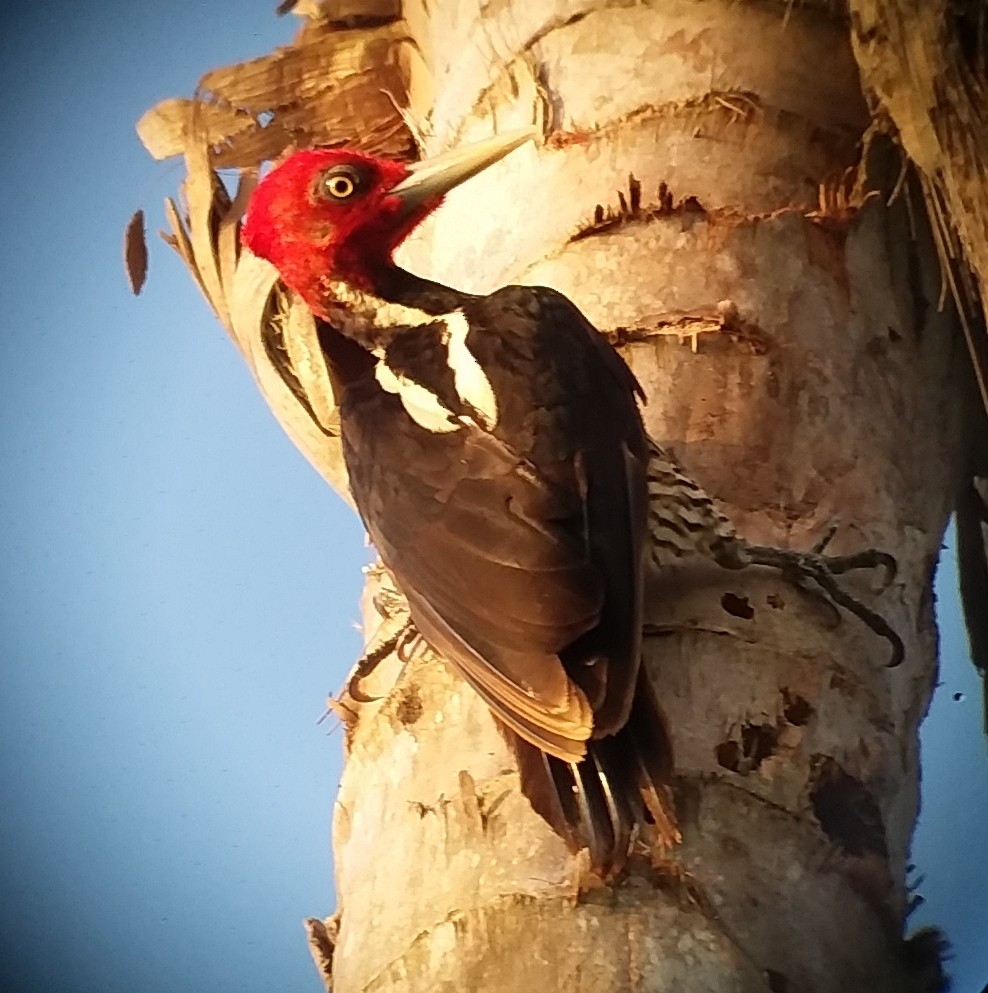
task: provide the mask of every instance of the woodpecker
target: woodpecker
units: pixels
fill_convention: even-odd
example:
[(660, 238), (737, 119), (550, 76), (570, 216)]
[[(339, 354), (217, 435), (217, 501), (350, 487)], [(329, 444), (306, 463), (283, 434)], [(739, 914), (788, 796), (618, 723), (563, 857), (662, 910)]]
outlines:
[[(481, 297), (413, 275), (395, 265), (393, 252), (454, 188), (534, 137), (528, 128), (411, 165), (337, 148), (297, 151), (271, 169), (253, 192), (241, 236), (246, 248), (275, 265), (283, 282), (310, 307), (339, 406), (343, 450), (353, 498), (373, 543), (406, 600), (414, 627), (484, 699), (517, 754), (522, 788), (536, 810), (575, 848), (587, 847), (593, 867), (604, 877), (620, 870), (634, 837), (653, 847), (672, 846), (679, 837), (668, 788), (672, 765), (670, 744), (656, 695), (640, 664), (645, 570), (686, 554), (705, 554), (734, 569), (756, 562), (791, 569), (794, 559), (742, 543), (708, 498), (646, 434), (639, 410), (642, 389), (618, 353), (567, 298), (550, 288), (511, 285)], [(830, 593), (820, 575), (863, 564), (809, 553), (801, 569)], [(299, 379), (284, 367), (282, 374), (298, 396)]]

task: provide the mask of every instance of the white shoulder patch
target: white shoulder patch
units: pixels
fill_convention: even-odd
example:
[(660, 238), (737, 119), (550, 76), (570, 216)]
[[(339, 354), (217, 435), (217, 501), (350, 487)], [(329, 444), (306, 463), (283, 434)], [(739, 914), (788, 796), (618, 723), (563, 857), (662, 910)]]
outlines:
[(462, 425), (437, 397), (424, 387), (406, 377), (396, 374), (385, 362), (383, 355), (379, 355), (375, 371), (375, 379), (385, 391), (398, 396), (405, 410), (415, 423), (433, 433), (446, 433), (458, 430)]
[[(433, 433), (449, 433), (465, 427), (474, 427), (489, 431), (497, 425), (499, 417), (498, 403), (490, 380), (465, 341), (471, 328), (462, 310), (440, 315), (432, 315), (399, 305), (376, 301), (378, 305), (376, 320), (380, 321), (383, 310), (388, 322), (395, 321), (393, 326), (416, 327), (439, 324), (442, 343), (446, 350), (446, 362), (453, 376), (453, 385), (461, 401), (475, 410), (479, 425), (469, 416), (457, 416), (445, 406), (435, 394), (417, 382), (396, 372), (386, 364), (385, 348), (374, 349), (377, 360), (374, 376), (382, 389), (399, 397), (405, 410), (415, 423)], [(349, 320), (364, 319), (351, 310)], [(351, 291), (352, 298), (348, 303), (356, 303), (358, 294)], [(342, 296), (342, 288), (334, 287), (338, 297)], [(359, 301), (366, 304), (367, 300), (364, 294)]]
[(498, 405), (491, 383), (481, 366), (466, 344), (466, 338), (470, 329), (468, 321), (462, 311), (456, 311), (438, 318), (446, 325), (442, 336), (447, 346), (448, 364), (453, 374), (455, 388), (461, 400), (475, 408), (485, 429), (492, 430), (498, 422)]

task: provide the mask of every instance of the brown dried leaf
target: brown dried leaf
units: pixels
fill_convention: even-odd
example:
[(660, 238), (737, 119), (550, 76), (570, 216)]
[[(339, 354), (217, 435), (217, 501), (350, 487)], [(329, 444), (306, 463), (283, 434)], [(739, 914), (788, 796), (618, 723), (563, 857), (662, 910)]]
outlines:
[(144, 114), (136, 125), (138, 136), (151, 155), (159, 160), (184, 153), (193, 133), (201, 134), (209, 144), (216, 144), (226, 141), (233, 135), (239, 135), (257, 128), (257, 123), (251, 116), (243, 111), (211, 103), (204, 104), (188, 99), (169, 99), (160, 102)]
[(239, 237), (241, 220), (244, 214), (251, 195), (258, 182), (258, 169), (246, 169), (241, 172), (235, 198), (219, 222), (219, 228), (216, 240), (216, 251), (224, 293), (229, 301), (231, 293), (240, 251)]
[(257, 167), (261, 162), (276, 160), (288, 147), (309, 143), (302, 141), (296, 141), (292, 134), (284, 127), (280, 117), (263, 127), (250, 132), (246, 132), (210, 149), (210, 158), (214, 167), (219, 169), (234, 168), (240, 169)]
[[(400, 158), (412, 158), (415, 144), (407, 128), (383, 93), (375, 91), (367, 94), (363, 111), (350, 111), (340, 106), (339, 95), (327, 92), (304, 107), (282, 110), (270, 124), (251, 133), (243, 133), (222, 146), (212, 149), (211, 156), (215, 168), (248, 168), (278, 158), (287, 148), (345, 144), (368, 153)], [(370, 115), (365, 122), (362, 115), (365, 111)], [(355, 100), (355, 107), (360, 107), (360, 100)]]
[[(196, 94), (202, 99), (164, 101), (142, 118), (138, 134), (155, 157), (184, 154), (187, 177), (182, 186), (182, 208), (170, 199), (165, 205), (172, 234), (164, 236), (182, 258), (222, 323), (227, 327), (256, 378), (261, 392), (287, 433), (320, 472), (348, 499), (339, 433), (339, 414), (310, 311), (277, 289), (277, 274), (270, 265), (240, 249), (240, 224), (261, 163), (278, 157), (290, 146), (347, 143), (375, 154), (412, 155), (416, 144), (399, 108), (407, 105), (407, 86), (412, 64), (404, 23), (387, 21), (398, 16), (398, 0), (328, 0), (317, 7), (309, 2), (304, 12), (310, 15), (295, 43), (266, 57), (206, 73)], [(280, 325), (284, 346), (302, 389), (273, 362), (268, 350), (272, 320)], [(241, 168), (240, 182), (233, 202), (214, 169), (233, 166)]]
[(190, 239), (186, 220), (182, 216), (176, 203), (170, 198), (166, 198), (165, 205), (166, 216), (173, 233), (171, 237), (163, 234), (164, 239), (182, 258), (209, 305), (215, 313), (216, 309), (199, 271)]
[(324, 354), (318, 338), (315, 320), (310, 310), (303, 306), (291, 306), (284, 317), (284, 342), (292, 365), (307, 396), (318, 425), (327, 433), (340, 433), (339, 412)]
[(189, 269), (191, 273), (205, 293), (205, 288), (202, 286), (188, 234), (186, 223), (175, 201), (171, 197), (165, 199), (165, 213), (172, 231), (172, 239), (165, 238), (177, 252)]
[(291, 145), (334, 144), (346, 143), (376, 154), (405, 155), (415, 146), (396, 106), (405, 104), (407, 61), (398, 57), (408, 34), (399, 22), (367, 30), (337, 31), (325, 25), (310, 26), (294, 46), (279, 49), (272, 55), (212, 71), (203, 77), (199, 88), (211, 105), (230, 107), (256, 121), (256, 127), (233, 129), (219, 141), (214, 130), (207, 131), (214, 165), (221, 167), (258, 165), (263, 160), (275, 158)]
[[(988, 152), (988, 86), (984, 77), (983, 51), (974, 59), (966, 52), (979, 51), (961, 43), (965, 33), (972, 37), (983, 13), (983, 5), (975, 1), (950, 5), (945, 1), (907, 6), (884, 0), (851, 0), (852, 41), (864, 82), (874, 91), (898, 132), (902, 146), (921, 171), (926, 206), (942, 260), (945, 280), (956, 302), (984, 406), (988, 411), (988, 338), (975, 327), (988, 294)], [(969, 279), (968, 266), (977, 273), (977, 280)], [(955, 16), (945, 18), (945, 11), (953, 7)]]
[[(268, 357), (264, 343), (264, 331), (268, 320), (291, 320), (283, 308), (302, 308), (311, 321), (311, 316), (302, 303), (289, 300), (276, 290), (277, 272), (269, 263), (244, 250), (240, 256), (229, 300), (233, 334), (252, 371), (262, 395), (283, 428), (298, 448), (328, 482), (351, 504), (338, 429), (333, 430), (334, 418), (327, 416), (327, 427), (322, 426), (305, 410)], [(330, 395), (326, 401), (335, 406), (335, 402)]]
[(217, 315), (226, 328), (230, 328), (230, 315), (221, 280), (215, 240), (217, 206), (224, 211), (229, 208), (229, 198), (209, 164), (207, 148), (201, 143), (194, 143), (187, 149), (185, 158), (187, 177), (183, 184), (183, 190), (188, 207), (189, 233), (196, 266), (208, 297)]
[[(406, 105), (410, 61), (403, 53), (409, 48), (407, 30), (401, 21), (379, 23), (396, 14), (394, 1), (370, 3), (371, 11), (356, 11), (353, 4), (323, 5), (323, 16), (334, 19), (307, 22), (295, 43), (266, 56), (207, 72), (198, 85), (202, 100), (169, 99), (157, 104), (138, 121), (137, 132), (151, 154), (159, 159), (186, 152), (197, 141), (209, 146), (211, 163), (218, 167), (252, 167), (278, 156), (289, 146), (347, 143), (375, 154), (410, 155), (415, 145), (397, 107)], [(343, 20), (374, 21), (376, 27), (338, 30), (335, 18), (346, 15)]]
[(139, 295), (145, 283), (147, 274), (148, 258), (144, 212), (139, 209), (133, 215), (128, 223), (125, 231), (124, 246), (124, 263), (130, 285), (134, 295)]
[(227, 105), (255, 116), (285, 106), (304, 102), (316, 93), (328, 87), (336, 89), (349, 77), (378, 69), (388, 60), (391, 46), (408, 35), (402, 25), (394, 24), (383, 28), (338, 32), (328, 29), (312, 32), (304, 43), (278, 49), (270, 55), (207, 72), (200, 81), (200, 89)]

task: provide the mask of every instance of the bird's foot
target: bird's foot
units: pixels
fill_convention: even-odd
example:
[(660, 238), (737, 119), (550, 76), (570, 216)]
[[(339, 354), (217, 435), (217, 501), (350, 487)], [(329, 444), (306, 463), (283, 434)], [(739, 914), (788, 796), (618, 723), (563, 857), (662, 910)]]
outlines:
[(888, 667), (900, 665), (904, 655), (903, 641), (884, 618), (841, 587), (835, 578), (848, 572), (864, 569), (883, 569), (883, 590), (889, 586), (896, 575), (897, 563), (892, 555), (873, 548), (849, 555), (837, 556), (823, 554), (837, 530), (832, 523), (809, 552), (753, 545), (740, 541), (721, 564), (731, 568), (741, 568), (747, 565), (762, 565), (778, 569), (784, 579), (799, 588), (853, 614), (891, 645), (891, 654)]
[[(416, 653), (422, 643), (421, 637), (410, 618), (406, 617), (399, 626), (388, 633), (381, 631), (373, 638), (356, 664), (347, 683), (346, 694), (357, 703), (372, 703), (381, 698), (366, 694), (360, 687), (360, 683), (373, 673), (383, 660), (391, 653), (395, 653), (402, 665), (402, 670)], [(381, 628), (393, 626), (384, 623)]]

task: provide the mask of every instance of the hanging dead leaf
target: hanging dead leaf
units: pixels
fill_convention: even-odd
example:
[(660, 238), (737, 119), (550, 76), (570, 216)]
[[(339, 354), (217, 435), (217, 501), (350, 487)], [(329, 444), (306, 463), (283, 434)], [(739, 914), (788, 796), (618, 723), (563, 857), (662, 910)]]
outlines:
[(369, 69), (380, 67), (391, 44), (407, 33), (401, 25), (370, 30), (334, 31), (330, 29), (310, 31), (305, 41), (277, 49), (272, 54), (207, 72), (201, 79), (200, 89), (234, 108), (255, 115), (300, 103), (326, 87), (336, 88), (349, 77), (361, 75)]
[(125, 267), (132, 292), (136, 295), (140, 293), (146, 281), (148, 261), (144, 212), (139, 209), (132, 216), (126, 227), (124, 241), (124, 259)]
[(201, 135), (207, 144), (221, 144), (231, 137), (258, 128), (257, 123), (249, 113), (226, 106), (176, 98), (162, 101), (146, 112), (138, 121), (136, 127), (139, 138), (152, 156), (159, 160), (182, 154), (195, 134)]
[[(412, 157), (417, 146), (402, 111), (407, 112), (410, 77), (416, 64), (397, 0), (302, 0), (293, 10), (307, 18), (293, 44), (264, 57), (206, 73), (193, 100), (165, 100), (143, 116), (137, 128), (143, 143), (157, 159), (181, 153), (187, 170), (178, 201), (168, 199), (165, 212), (171, 232), (162, 236), (179, 255), (247, 362), (265, 399), (292, 440), (345, 499), (349, 496), (339, 436), (339, 410), (318, 342), (313, 317), (303, 304), (277, 288), (277, 274), (270, 265), (240, 249), (239, 226), (262, 163), (275, 159), (291, 146), (347, 144), (373, 154)], [(215, 170), (230, 167), (240, 169), (240, 183), (232, 198)]]
[(286, 303), (282, 308), (283, 336), (286, 352), (307, 399), (312, 418), (327, 433), (340, 434), (339, 412), (325, 355), (319, 342), (316, 323), (311, 311), (305, 306), (291, 306)]
[(291, 145), (348, 143), (370, 153), (397, 156), (410, 155), (416, 146), (398, 108), (407, 104), (408, 60), (401, 55), (407, 45), (407, 31), (401, 21), (386, 21), (371, 28), (339, 29), (335, 22), (308, 21), (296, 41), (265, 56), (205, 73), (198, 87), (199, 100), (168, 99), (156, 105), (139, 120), (137, 130), (143, 144), (156, 159), (185, 153), (194, 143), (207, 145), (213, 167), (252, 167), (278, 156)]

